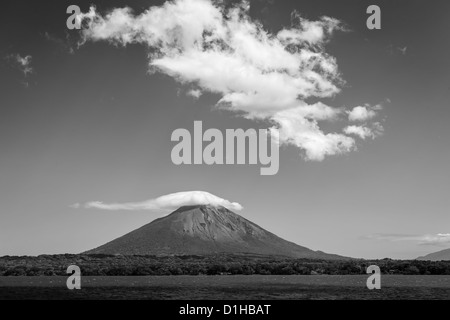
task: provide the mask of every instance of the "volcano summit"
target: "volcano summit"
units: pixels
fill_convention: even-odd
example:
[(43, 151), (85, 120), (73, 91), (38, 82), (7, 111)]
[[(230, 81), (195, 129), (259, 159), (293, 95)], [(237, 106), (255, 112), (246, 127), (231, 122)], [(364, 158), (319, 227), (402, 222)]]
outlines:
[(281, 256), (297, 258), (340, 259), (345, 258), (340, 256), (312, 250), (287, 241), (260, 227), (254, 223), (223, 207), (216, 207), (208, 205), (199, 205), (197, 206), (185, 206), (178, 209), (167, 216), (157, 219), (146, 225), (99, 247), (85, 252), (90, 254), (154, 255), (204, 255), (222, 253), (242, 253)]

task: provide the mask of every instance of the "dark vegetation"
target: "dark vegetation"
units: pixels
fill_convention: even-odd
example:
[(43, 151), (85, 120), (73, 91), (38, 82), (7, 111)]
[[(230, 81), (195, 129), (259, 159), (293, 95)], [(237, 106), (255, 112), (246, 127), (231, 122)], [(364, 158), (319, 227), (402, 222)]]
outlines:
[(369, 290), (363, 286), (357, 287), (314, 285), (306, 286), (288, 285), (280, 287), (274, 286), (264, 286), (260, 283), (256, 284), (246, 287), (234, 285), (227, 288), (206, 287), (202, 286), (193, 288), (171, 287), (164, 286), (158, 287), (87, 287), (80, 290), (69, 290), (63, 287), (18, 287), (0, 288), (0, 300), (89, 300), (205, 300), (279, 300), (376, 300), (450, 300), (449, 288), (436, 288), (420, 287), (416, 288), (406, 287), (387, 287), (380, 290)]
[(41, 255), (36, 257), (24, 256), (18, 257), (8, 256), (0, 257), (0, 276), (67, 276), (66, 272), (68, 265), (75, 265), (79, 266), (84, 276), (136, 276), (159, 275), (216, 275), (239, 274), (250, 275), (254, 274), (267, 275), (313, 275), (318, 274), (341, 275), (351, 275), (366, 274), (366, 268), (370, 265), (376, 265), (380, 267), (382, 274), (425, 275), (450, 275), (450, 261), (438, 261), (400, 260), (385, 259), (379, 260), (324, 260), (298, 259), (252, 255), (240, 255), (222, 254), (202, 256), (166, 256), (112, 255), (96, 254), (86, 255), (64, 254), (60, 255)]

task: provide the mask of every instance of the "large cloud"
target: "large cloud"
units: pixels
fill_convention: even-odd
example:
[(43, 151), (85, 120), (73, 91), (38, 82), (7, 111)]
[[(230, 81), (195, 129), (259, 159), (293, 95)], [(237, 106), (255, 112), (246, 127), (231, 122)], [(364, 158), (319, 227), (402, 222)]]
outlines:
[(149, 210), (153, 211), (164, 210), (162, 211), (170, 210), (174, 210), (182, 206), (199, 205), (223, 206), (231, 210), (238, 211), (244, 208), (238, 203), (229, 201), (225, 199), (216, 196), (210, 193), (202, 191), (189, 191), (187, 192), (179, 192), (166, 195), (153, 199), (138, 202), (116, 203), (105, 203), (98, 201), (94, 201), (83, 204), (77, 204), (70, 206), (74, 208), (79, 208), (111, 210)]
[(82, 41), (107, 41), (116, 45), (143, 44), (149, 48), (149, 70), (161, 72), (171, 76), (181, 83), (188, 84), (191, 89), (188, 94), (199, 98), (205, 91), (221, 95), (217, 105), (229, 108), (250, 119), (262, 119), (268, 121), (274, 132), (278, 129), (281, 143), (295, 145), (304, 151), (305, 158), (311, 160), (322, 160), (325, 156), (348, 152), (355, 148), (355, 140), (344, 133), (326, 133), (319, 127), (319, 121), (335, 119), (344, 111), (321, 103), (309, 104), (304, 101), (309, 98), (329, 98), (340, 92), (340, 87), (344, 82), (341, 78), (335, 58), (325, 52), (324, 46), (336, 30), (344, 30), (341, 21), (325, 16), (316, 21), (310, 21), (294, 12), (292, 27), (283, 29), (276, 33), (267, 32), (261, 24), (248, 16), (249, 5), (246, 1), (227, 10), (220, 2), (206, 0), (177, 0), (165, 2), (162, 6), (151, 8), (136, 16), (130, 8), (117, 8), (104, 15), (98, 13), (94, 7), (81, 16), (83, 22)]

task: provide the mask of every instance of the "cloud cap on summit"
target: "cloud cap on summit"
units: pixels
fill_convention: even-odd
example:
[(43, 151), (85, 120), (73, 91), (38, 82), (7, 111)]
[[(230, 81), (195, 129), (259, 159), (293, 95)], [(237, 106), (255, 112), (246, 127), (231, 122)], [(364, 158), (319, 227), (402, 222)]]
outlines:
[(93, 201), (82, 204), (77, 203), (71, 206), (74, 208), (80, 208), (93, 209), (91, 208), (106, 210), (149, 210), (153, 211), (160, 210), (173, 210), (183, 206), (202, 205), (222, 206), (230, 210), (238, 211), (243, 209), (242, 205), (236, 202), (232, 202), (214, 195), (208, 192), (202, 191), (187, 191), (185, 192), (180, 192), (164, 195), (156, 198), (138, 202), (114, 203), (105, 203), (98, 201)]

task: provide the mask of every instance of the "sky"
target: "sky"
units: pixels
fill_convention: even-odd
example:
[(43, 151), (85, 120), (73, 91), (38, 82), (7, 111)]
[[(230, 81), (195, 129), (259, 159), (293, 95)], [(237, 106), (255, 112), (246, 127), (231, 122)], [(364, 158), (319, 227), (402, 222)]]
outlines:
[[(343, 0), (265, 1), (212, 3), (208, 0), (150, 1), (76, 1), (86, 19), (82, 30), (68, 30), (66, 8), (73, 3), (66, 1), (5, 1), (0, 16), (0, 255), (32, 255), (82, 252), (107, 242), (166, 214), (171, 206), (182, 203), (179, 192), (206, 191), (187, 195), (189, 201), (210, 201), (231, 206), (241, 215), (281, 237), (309, 248), (352, 257), (409, 259), (450, 247), (449, 187), (450, 139), (450, 65), (449, 2), (416, 0), (378, 1)], [(202, 121), (204, 129), (271, 128), (280, 131), (280, 163), (277, 175), (260, 175), (260, 165), (173, 165), (171, 133), (181, 127), (193, 132), (194, 121)], [(374, 4), (381, 8), (381, 30), (368, 30), (366, 7)], [(209, 33), (199, 33), (205, 43), (203, 47), (190, 40), (206, 25)], [(193, 11), (197, 19), (183, 19)], [(112, 11), (123, 16), (106, 16)], [(134, 12), (119, 9), (129, 6)], [(93, 3), (97, 9), (88, 13)]]

